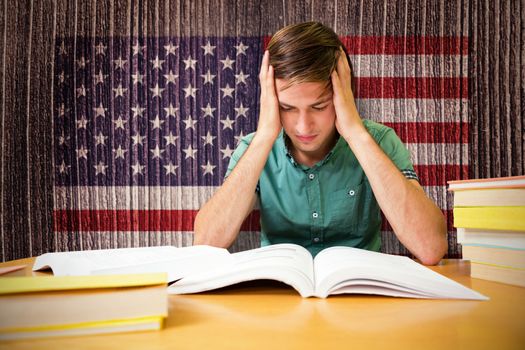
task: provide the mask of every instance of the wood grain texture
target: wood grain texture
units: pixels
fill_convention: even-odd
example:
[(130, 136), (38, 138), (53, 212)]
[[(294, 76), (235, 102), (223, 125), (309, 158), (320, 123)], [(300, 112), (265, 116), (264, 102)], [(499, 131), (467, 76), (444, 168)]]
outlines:
[[(440, 65), (430, 67), (432, 75), (463, 70), (468, 65), (469, 86), (459, 86), (460, 90), (468, 89), (469, 102), (464, 124), (469, 127), (468, 159), (454, 159), (463, 153), (449, 154), (445, 149), (418, 155), (421, 160), (437, 161), (447, 159), (459, 164), (469, 164), (469, 177), (484, 177), (521, 175), (525, 173), (524, 149), (525, 69), (525, 1), (491, 1), (457, 0), (453, 1), (413, 0), (390, 1), (336, 0), (281, 1), (201, 0), (196, 1), (142, 0), (4, 1), (0, 2), (0, 206), (1, 261), (37, 255), (52, 250), (71, 250), (156, 245), (160, 244), (189, 245), (192, 241), (192, 233), (132, 232), (75, 232), (53, 233), (53, 176), (55, 167), (53, 150), (61, 131), (54, 129), (54, 121), (65, 107), (53, 104), (53, 94), (61, 92), (76, 101), (75, 91), (60, 89), (60, 75), (77, 80), (85, 77), (70, 65), (55, 65), (61, 53), (60, 39), (64, 44), (63, 50), (74, 52), (73, 59), (85, 58), (97, 62), (94, 48), (98, 38), (107, 38), (108, 55), (117, 55), (111, 48), (117, 38), (129, 38), (128, 50), (137, 40), (157, 36), (268, 36), (286, 24), (316, 20), (333, 27), (339, 35), (436, 36), (468, 36), (468, 57), (462, 56), (458, 62), (444, 56)], [(239, 236), (231, 251), (237, 251), (256, 246), (259, 239), (258, 232), (252, 231)], [(391, 233), (383, 233), (383, 251), (407, 255), (406, 250)], [(96, 96), (107, 105), (112, 116), (115, 107), (111, 89), (106, 89)], [(456, 243), (454, 231), (449, 227), (449, 257), (459, 257), (460, 250)], [(73, 115), (77, 117), (100, 101), (89, 100), (86, 105), (73, 104)], [(422, 68), (424, 59), (420, 55), (414, 63), (400, 61), (408, 71)], [(102, 69), (113, 81), (117, 78), (110, 64), (119, 57), (112, 56)], [(421, 110), (432, 109), (432, 100), (427, 100), (417, 107)], [(90, 41), (62, 40), (80, 36), (94, 38)], [(445, 111), (436, 110), (436, 120), (446, 120)], [(109, 189), (105, 200), (120, 201)], [(451, 198), (436, 198), (437, 203), (449, 203)], [(133, 63), (131, 51), (121, 53)], [(103, 199), (92, 196), (88, 201), (93, 204)], [(116, 135), (108, 135), (111, 143)]]

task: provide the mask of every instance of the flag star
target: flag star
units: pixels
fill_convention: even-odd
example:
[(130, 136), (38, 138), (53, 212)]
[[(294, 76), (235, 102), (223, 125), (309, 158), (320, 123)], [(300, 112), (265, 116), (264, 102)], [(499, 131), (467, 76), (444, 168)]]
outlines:
[(109, 167), (106, 165), (101, 161), (100, 160), (98, 164), (94, 166), (96, 172), (95, 175), (103, 174), (104, 176), (106, 173), (106, 169)]
[(170, 161), (168, 165), (164, 165), (164, 167), (166, 170), (166, 175), (169, 175), (170, 173), (174, 175), (176, 175), (176, 173), (175, 172), (178, 167), (178, 165), (175, 165), (171, 162)]
[(195, 130), (195, 124), (198, 122), (190, 117), (192, 116), (188, 116), (188, 118), (182, 121), (185, 123), (185, 130), (189, 128)]
[(213, 165), (212, 166), (208, 160), (206, 165), (201, 165), (204, 171), (203, 175), (209, 174), (213, 175), (213, 171), (216, 166)]
[(242, 131), (241, 131), (239, 135), (238, 136), (234, 136), (235, 140), (236, 140), (236, 144), (238, 144), (241, 140), (241, 139), (245, 137), (245, 136)]
[(170, 117), (171, 116), (176, 117), (176, 113), (178, 112), (178, 108), (173, 106), (170, 102), (170, 104), (169, 106), (164, 108), (164, 109), (166, 113), (166, 117)]
[(229, 145), (227, 145), (226, 148), (220, 150), (223, 155), (223, 158), (221, 159), (231, 158), (232, 155), (234, 150), (229, 147)]
[(96, 46), (95, 47), (96, 51), (96, 55), (105, 55), (107, 47), (102, 42), (98, 42), (100, 43)]
[(85, 68), (86, 64), (89, 63), (89, 60), (87, 60), (83, 57), (80, 58), (80, 59), (76, 61), (77, 65), (78, 70), (79, 69), (81, 69)]
[(99, 70), (99, 73), (94, 76), (95, 78), (95, 84), (104, 83), (105, 78), (108, 76), (103, 74), (102, 70)]
[(201, 75), (202, 78), (204, 78), (204, 83), (202, 84), (206, 84), (208, 83), (212, 85), (213, 85), (213, 80), (216, 76), (217, 75), (212, 75), (209, 69), (205, 75)]
[(228, 129), (228, 128), (232, 130), (233, 130), (233, 126), (234, 120), (230, 119), (229, 120), (229, 115), (227, 115), (225, 120), (223, 120), (219, 121), (223, 124), (223, 130)]
[(89, 63), (89, 60), (86, 60), (83, 55), (78, 61), (77, 59), (77, 69), (82, 69), (86, 68), (86, 64)]
[(77, 129), (86, 128), (88, 121), (84, 115), (82, 115), (80, 119), (76, 121), (77, 127)]
[(65, 79), (65, 74), (63, 70), (58, 76), (59, 83), (64, 83)]
[(145, 111), (145, 108), (141, 107), (137, 103), (136, 107), (132, 107), (131, 109), (133, 113), (133, 116), (131, 117), (143, 116), (143, 112)]
[(60, 116), (64, 116), (66, 111), (65, 106), (65, 105), (66, 104), (62, 103), (59, 108), (58, 111), (58, 115)]
[(132, 47), (133, 53), (133, 57), (134, 55), (143, 54), (145, 47), (146, 46), (141, 46), (138, 42)]
[(153, 95), (152, 97), (162, 97), (162, 92), (166, 89), (164, 88), (160, 88), (158, 84), (158, 82), (154, 88), (150, 88), (150, 91), (152, 91)]
[(70, 136), (66, 137), (63, 132), (60, 137), (59, 135), (58, 141), (59, 139), (59, 145), (63, 145), (67, 143), (68, 140), (69, 142), (70, 137), (68, 137)]
[(212, 117), (213, 117), (213, 112), (217, 109), (211, 107), (210, 103), (209, 102), (205, 108), (202, 108), (201, 106), (201, 110), (205, 113), (204, 116), (205, 117), (209, 116)]
[(246, 84), (246, 80), (249, 76), (250, 75), (245, 75), (243, 71), (241, 70), (240, 74), (235, 74), (236, 81), (236, 85), (241, 83)]
[(132, 74), (133, 84), (144, 84), (143, 81), (143, 79), (145, 75), (143, 75), (137, 72), (136, 74)]
[(159, 148), (159, 144), (158, 146), (157, 144), (155, 148), (150, 150), (150, 151), (153, 155), (153, 158), (158, 158), (160, 159), (164, 150)]
[(207, 136), (201, 136), (204, 142), (203, 145), (205, 145), (209, 144), (213, 146), (213, 141), (216, 137), (211, 135), (210, 131), (208, 131), (206, 135)]
[(167, 46), (166, 44), (164, 47), (166, 52), (166, 56), (169, 56), (167, 55), (171, 54), (175, 55), (175, 50), (179, 47), (175, 45), (173, 45), (170, 41)]
[(122, 57), (120, 57), (116, 60), (114, 60), (115, 68), (116, 69), (125, 69), (124, 65), (126, 64), (127, 60), (123, 60)]
[(217, 46), (212, 46), (209, 41), (208, 41), (206, 45), (201, 47), (204, 51), (204, 56), (207, 56), (205, 55), (210, 54), (212, 56), (214, 56), (214, 52), (213, 51), (216, 47)]
[(159, 116), (160, 115), (156, 115), (155, 119), (150, 121), (152, 124), (152, 128), (153, 130), (159, 128), (157, 129), (161, 129), (162, 125), (165, 121), (160, 119)]
[(150, 60), (150, 61), (153, 65), (153, 69), (162, 69), (162, 64), (166, 61), (164, 60), (160, 60), (158, 56), (156, 56), (156, 58), (154, 60)]
[(229, 84), (226, 84), (226, 86), (227, 87), (219, 89), (223, 92), (223, 98), (228, 97), (234, 98), (233, 97), (232, 93), (236, 90), (235, 89), (230, 87)]
[(126, 149), (122, 149), (121, 145), (120, 144), (118, 148), (113, 150), (113, 151), (115, 154), (115, 159), (119, 159), (120, 158), (125, 159), (125, 154), (127, 151)]
[(120, 85), (116, 88), (113, 88), (113, 90), (115, 94), (115, 98), (121, 96), (119, 97), (123, 97), (125, 92), (127, 91), (127, 88), (123, 88), (121, 83)]
[(77, 156), (78, 160), (80, 158), (85, 158), (87, 161), (87, 157), (89, 150), (87, 149), (82, 145), (80, 148), (76, 149)]
[(105, 145), (105, 140), (109, 137), (103, 135), (102, 132), (99, 132), (99, 134), (95, 136), (96, 146), (100, 144)]
[(243, 106), (242, 101), (240, 105), (241, 106), (234, 108), (236, 112), (236, 119), (241, 116), (246, 117), (246, 112), (250, 109)]
[(59, 54), (62, 55), (67, 55), (67, 52), (65, 46), (65, 42), (63, 41), (60, 46)]
[(191, 158), (195, 159), (196, 153), (197, 153), (197, 149), (193, 149), (191, 145), (191, 144), (185, 149), (183, 149), (183, 151), (185, 154), (185, 159)]
[(220, 60), (221, 64), (222, 62), (224, 66), (223, 66), (222, 70), (229, 69), (233, 70), (233, 66), (232, 66), (235, 61), (230, 59), (228, 55), (225, 60)]
[(182, 61), (185, 63), (185, 70), (191, 69), (195, 70), (195, 65), (197, 61), (192, 59), (191, 55), (190, 57), (189, 55), (188, 59)]
[(172, 83), (175, 84), (178, 77), (178, 75), (174, 74), (170, 69), (169, 73), (164, 75), (164, 76), (166, 80), (166, 86), (168, 83)]
[(138, 174), (143, 175), (143, 171), (145, 167), (146, 166), (142, 165), (137, 161), (136, 161), (135, 165), (131, 165), (131, 167), (133, 170), (133, 175), (134, 175)]
[(178, 136), (174, 136), (171, 131), (168, 136), (164, 136), (164, 137), (166, 141), (166, 146), (170, 145), (171, 143), (174, 146), (176, 146), (176, 141), (178, 138)]
[(123, 128), (121, 129), (125, 130), (125, 123), (127, 123), (127, 121), (121, 118), (123, 117), (119, 116), (118, 119), (117, 119), (113, 121), (115, 125), (115, 129)]
[(98, 107), (93, 108), (93, 109), (95, 112), (95, 118), (99, 116), (105, 117), (105, 113), (107, 109), (103, 107), (102, 103), (101, 102)]
[(245, 45), (241, 41), (238, 46), (233, 46), (235, 47), (237, 51), (236, 56), (240, 55), (241, 54), (246, 55), (246, 50), (250, 47)]
[(133, 142), (133, 145), (137, 145), (138, 144), (143, 145), (143, 142), (145, 138), (145, 136), (140, 135), (138, 132), (133, 136), (131, 138)]
[(61, 164), (58, 167), (59, 172), (62, 174), (67, 173), (69, 168), (71, 167), (70, 165), (66, 165), (65, 161), (63, 160)]
[(81, 86), (76, 89), (77, 95), (77, 97), (84, 96), (86, 96), (86, 89), (84, 85), (82, 84)]
[(185, 96), (186, 98), (190, 96), (194, 98), (195, 98), (195, 95), (198, 89), (192, 87), (191, 83), (185, 88), (183, 88), (184, 92), (185, 92)]

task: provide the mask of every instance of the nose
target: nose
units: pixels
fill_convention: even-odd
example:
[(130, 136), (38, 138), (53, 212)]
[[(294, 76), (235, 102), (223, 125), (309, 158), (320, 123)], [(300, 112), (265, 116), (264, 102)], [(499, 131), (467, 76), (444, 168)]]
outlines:
[(306, 111), (300, 111), (296, 124), (296, 130), (299, 135), (301, 135), (305, 136), (310, 134), (310, 133), (313, 129), (313, 119), (311, 115)]

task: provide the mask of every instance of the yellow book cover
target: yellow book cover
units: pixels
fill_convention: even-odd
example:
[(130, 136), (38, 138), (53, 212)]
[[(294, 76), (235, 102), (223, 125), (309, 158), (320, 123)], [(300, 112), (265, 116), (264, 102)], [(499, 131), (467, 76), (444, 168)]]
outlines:
[(152, 285), (167, 284), (167, 273), (148, 273), (146, 274), (107, 275), (69, 276), (42, 276), (34, 277), (30, 276), (24, 277), (4, 277), (0, 278), (0, 295), (19, 293), (65, 290), (88, 289), (115, 288), (122, 287), (132, 287)]
[(525, 206), (514, 206), (490, 207), (456, 207), (453, 209), (454, 219), (454, 227), (465, 228), (492, 229), (497, 230), (525, 231)]

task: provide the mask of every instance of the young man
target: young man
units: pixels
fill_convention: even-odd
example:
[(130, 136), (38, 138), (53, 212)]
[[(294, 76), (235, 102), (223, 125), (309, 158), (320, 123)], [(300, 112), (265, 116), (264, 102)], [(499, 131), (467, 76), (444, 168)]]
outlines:
[(259, 76), (261, 86), (260, 113), (257, 131), (242, 140), (231, 159), (225, 181), (218, 191), (200, 210), (195, 221), (195, 244), (206, 244), (225, 248), (233, 243), (244, 220), (259, 199), (261, 216), (261, 245), (289, 242), (296, 243), (305, 247), (314, 255), (326, 247), (337, 245), (351, 246), (378, 251), (380, 247), (381, 209), (400, 240), (423, 264), (436, 264), (447, 251), (446, 226), (442, 213), (426, 195), (418, 182), (407, 150), (392, 129), (377, 123), (361, 119), (355, 105), (351, 84), (351, 72), (343, 46), (336, 34), (329, 28), (319, 23), (310, 22), (284, 27), (273, 36), (264, 55)]

